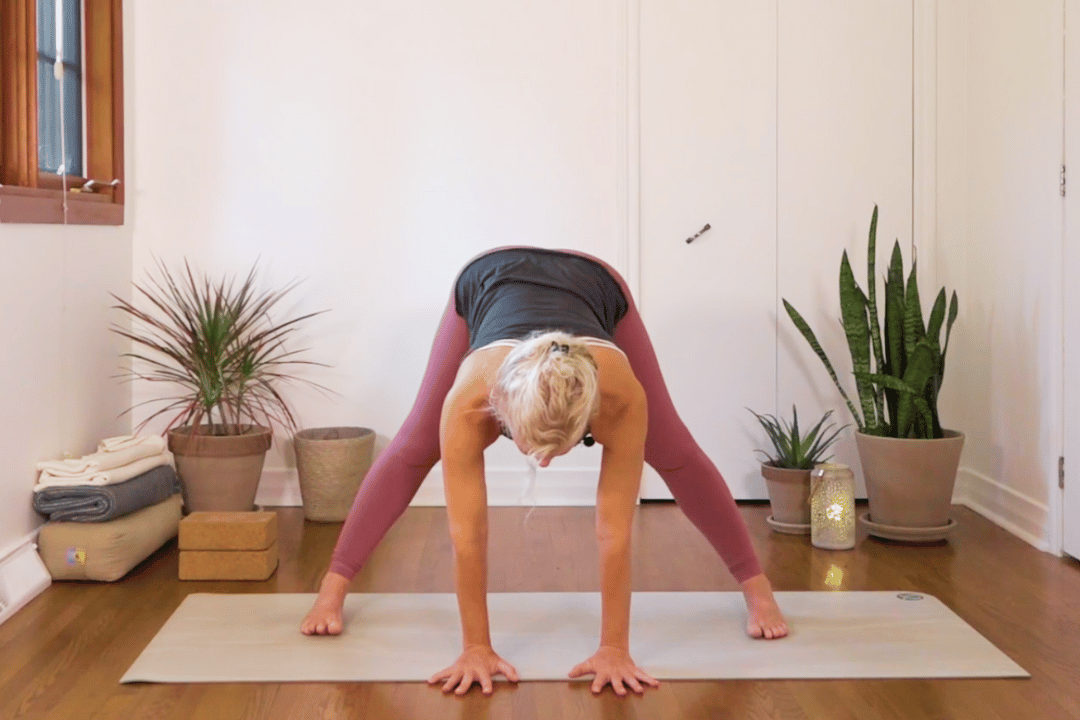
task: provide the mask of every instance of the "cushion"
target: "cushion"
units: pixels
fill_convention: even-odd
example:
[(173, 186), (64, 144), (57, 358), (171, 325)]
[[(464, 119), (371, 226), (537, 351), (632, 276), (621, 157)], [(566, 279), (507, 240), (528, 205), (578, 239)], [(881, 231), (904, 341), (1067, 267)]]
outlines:
[(38, 549), (43, 562), (55, 580), (90, 580), (111, 582), (119, 579), (161, 547), (177, 534), (182, 512), (181, 495), (177, 494), (167, 500), (114, 520), (100, 523), (50, 522), (41, 527), (38, 539)]

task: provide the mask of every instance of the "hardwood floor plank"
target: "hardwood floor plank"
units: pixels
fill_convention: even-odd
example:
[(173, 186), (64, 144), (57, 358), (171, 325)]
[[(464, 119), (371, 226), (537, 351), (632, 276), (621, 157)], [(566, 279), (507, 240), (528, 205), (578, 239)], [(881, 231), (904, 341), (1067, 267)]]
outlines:
[[(267, 582), (179, 582), (175, 541), (169, 544), (116, 584), (56, 583), (0, 628), (0, 717), (4, 720), (144, 720), (292, 720), (296, 718), (457, 718), (464, 720), (495, 718), (742, 718), (778, 720), (1015, 719), (1075, 720), (1080, 717), (1080, 563), (1040, 552), (965, 508), (953, 508), (960, 526), (947, 544), (914, 547), (868, 538), (861, 529), (855, 550), (831, 552), (812, 548), (808, 538), (775, 534), (766, 526), (767, 504), (740, 505), (764, 568), (777, 590), (906, 590), (933, 594), (1033, 675), (1031, 679), (1016, 679), (667, 682), (640, 697), (617, 698), (609, 689), (595, 697), (585, 682), (499, 683), (492, 698), (474, 690), (462, 699), (421, 683), (161, 684), (119, 685), (118, 680), (185, 597), (192, 592), (315, 592), (329, 561), (341, 524), (305, 522), (300, 508), (278, 508), (280, 568)], [(593, 508), (536, 508), (521, 507), (490, 510), (490, 592), (598, 591), (599, 584)], [(647, 504), (639, 508), (634, 522), (633, 588), (638, 591), (733, 591), (739, 589), (710, 545), (673, 504)], [(399, 520), (351, 585), (354, 592), (453, 592), (453, 561), (444, 508), (412, 508)]]

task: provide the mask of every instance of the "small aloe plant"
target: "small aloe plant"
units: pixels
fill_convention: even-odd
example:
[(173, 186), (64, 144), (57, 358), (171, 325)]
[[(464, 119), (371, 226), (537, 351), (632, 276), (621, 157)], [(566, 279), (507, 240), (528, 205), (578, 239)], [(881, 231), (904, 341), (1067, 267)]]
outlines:
[(800, 435), (797, 414), (794, 404), (791, 424), (784, 419), (778, 419), (774, 416), (759, 414), (748, 408), (757, 418), (767, 433), (773, 445), (773, 454), (759, 449), (768, 459), (768, 464), (778, 468), (810, 470), (818, 463), (827, 461), (829, 457), (824, 458), (820, 457), (836, 440), (843, 427), (833, 431), (834, 425), (824, 426), (833, 411), (829, 410), (805, 436)]
[[(958, 313), (957, 292), (952, 293), (946, 324), (946, 289), (942, 287), (924, 325), (916, 274), (916, 258), (912, 258), (911, 269), (905, 285), (899, 241), (895, 242), (884, 285), (884, 323), (880, 323), (875, 286), (876, 236), (878, 208), (875, 204), (869, 232), (867, 292), (857, 284), (845, 249), (841, 261), (839, 283), (842, 322), (850, 352), (861, 412), (856, 407), (841, 384), (835, 370), (806, 321), (785, 298), (784, 305), (790, 317), (822, 362), (847, 404), (861, 432), (885, 437), (927, 439), (944, 437), (937, 406), (944, 375), (946, 354), (952, 327)], [(944, 325), (944, 343), (940, 338)]]

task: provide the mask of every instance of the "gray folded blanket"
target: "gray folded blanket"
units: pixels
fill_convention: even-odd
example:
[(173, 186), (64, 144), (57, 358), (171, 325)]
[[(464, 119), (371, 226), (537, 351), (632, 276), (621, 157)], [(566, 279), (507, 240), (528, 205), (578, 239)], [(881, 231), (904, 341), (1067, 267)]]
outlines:
[(49, 516), (49, 520), (55, 522), (103, 522), (123, 516), (165, 501), (180, 490), (177, 475), (171, 465), (161, 465), (126, 481), (108, 485), (91, 485), (47, 487), (34, 493), (33, 506), (39, 513)]

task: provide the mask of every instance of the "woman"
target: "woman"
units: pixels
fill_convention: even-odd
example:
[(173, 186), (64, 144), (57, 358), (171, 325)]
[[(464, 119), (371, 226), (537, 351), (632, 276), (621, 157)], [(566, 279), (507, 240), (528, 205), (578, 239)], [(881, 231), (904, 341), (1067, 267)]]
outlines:
[(594, 693), (609, 683), (619, 695), (658, 683), (635, 665), (629, 654), (630, 570), (631, 523), (645, 461), (661, 474), (682, 510), (713, 544), (742, 588), (748, 611), (747, 633), (755, 638), (778, 639), (788, 631), (730, 492), (718, 470), (697, 445), (673, 407), (647, 333), (624, 280), (604, 262), (580, 252), (511, 247), (489, 251), (472, 260), (459, 275), (437, 334), (417, 401), (398, 434), (369, 471), (345, 523), (314, 607), (300, 626), (303, 634), (339, 634), (342, 629), (342, 607), (351, 579), (407, 505), (434, 464), (442, 459), (450, 530), (455, 552), (455, 577), (466, 649), (454, 664), (429, 679), (464, 695), (475, 681), (488, 694), (496, 673), (516, 682), (517, 672), (491, 648), (486, 605), (487, 513), (482, 451), (502, 435), (507, 436), (541, 468), (582, 441), (601, 443), (603, 451), (597, 495), (597, 530), (601, 562), (602, 627), (599, 651), (571, 671), (571, 678), (592, 673)]

